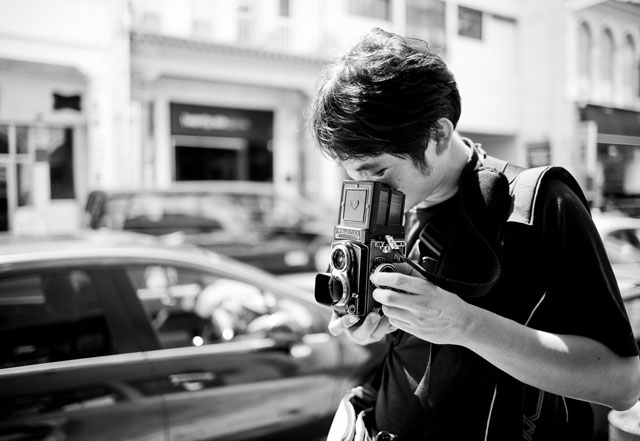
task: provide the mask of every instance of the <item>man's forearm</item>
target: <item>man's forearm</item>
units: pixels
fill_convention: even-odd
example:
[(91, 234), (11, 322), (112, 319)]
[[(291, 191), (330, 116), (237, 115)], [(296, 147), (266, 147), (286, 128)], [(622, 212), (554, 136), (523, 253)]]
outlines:
[(620, 357), (604, 345), (586, 337), (571, 335), (558, 335), (529, 328), (485, 310), (478, 308), (474, 313), (474, 318), (467, 330), (467, 342), (465, 346), (510, 375), (527, 384), (552, 393), (573, 398), (602, 404), (620, 410), (630, 408), (640, 397), (640, 363), (638, 357)]

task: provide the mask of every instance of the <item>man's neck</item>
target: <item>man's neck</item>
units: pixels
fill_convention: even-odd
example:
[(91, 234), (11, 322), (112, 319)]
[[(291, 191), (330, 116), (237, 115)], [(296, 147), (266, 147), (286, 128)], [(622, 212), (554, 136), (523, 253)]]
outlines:
[(425, 208), (434, 206), (451, 198), (458, 192), (458, 181), (463, 170), (469, 161), (471, 149), (456, 132), (451, 140), (451, 145), (445, 153), (448, 156), (436, 166), (443, 167), (442, 172), (442, 179), (435, 191), (414, 208)]

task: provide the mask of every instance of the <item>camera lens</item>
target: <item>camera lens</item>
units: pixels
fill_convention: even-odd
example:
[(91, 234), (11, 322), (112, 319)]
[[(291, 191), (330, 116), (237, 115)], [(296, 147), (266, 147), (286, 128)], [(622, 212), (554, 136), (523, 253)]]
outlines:
[(337, 272), (331, 274), (331, 279), (329, 283), (329, 292), (331, 297), (333, 301), (333, 306), (340, 307), (344, 307), (347, 303), (349, 299), (350, 295), (350, 286), (348, 281), (346, 277), (341, 273)]
[(346, 265), (346, 256), (343, 250), (341, 249), (337, 249), (339, 250), (336, 250), (333, 256), (333, 260), (334, 266), (337, 269), (343, 269)]
[(350, 257), (349, 252), (345, 245), (339, 244), (334, 247), (331, 253), (331, 258), (330, 263), (332, 267), (336, 270), (340, 271), (344, 271), (348, 269), (350, 265)]

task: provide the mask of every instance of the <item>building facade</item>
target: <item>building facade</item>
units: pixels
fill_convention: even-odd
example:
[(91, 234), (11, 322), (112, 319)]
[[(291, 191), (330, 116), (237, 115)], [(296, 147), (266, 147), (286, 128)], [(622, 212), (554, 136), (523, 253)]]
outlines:
[(573, 31), (574, 45), (573, 75), (576, 80), (568, 89), (571, 97), (576, 133), (580, 143), (576, 152), (579, 161), (586, 156), (586, 185), (592, 192), (595, 205), (605, 210), (620, 210), (640, 217), (640, 6), (631, 2), (585, 2), (572, 5), (571, 23)]
[(132, 165), (126, 159), (130, 146), (129, 25), (126, 4), (120, 1), (92, 0), (66, 0), (62, 2), (28, 0), (18, 3), (2, 0), (0, 4), (0, 229), (22, 232), (64, 231), (77, 228), (80, 223), (82, 203), (90, 186), (114, 186), (122, 175), (130, 174)]
[(0, 230), (29, 231), (74, 229), (81, 224), (82, 206), (89, 190), (100, 188), (143, 188), (169, 186), (175, 181), (246, 180), (270, 182), (281, 193), (297, 194), (329, 204), (336, 204), (344, 172), (321, 156), (306, 133), (306, 114), (321, 67), (374, 26), (426, 40), (446, 58), (457, 78), (464, 101), (458, 129), (494, 154), (519, 164), (536, 165), (553, 162), (571, 168), (598, 206), (624, 201), (631, 206), (638, 189), (638, 100), (639, 28), (638, 5), (618, 1), (552, 0), (288, 0), (66, 0), (53, 3), (42, 0), (0, 1)]

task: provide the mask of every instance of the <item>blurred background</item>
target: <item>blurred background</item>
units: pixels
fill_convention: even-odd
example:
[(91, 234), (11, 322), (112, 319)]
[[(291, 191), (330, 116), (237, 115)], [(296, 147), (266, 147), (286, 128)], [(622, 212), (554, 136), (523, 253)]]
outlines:
[[(335, 338), (326, 332), (330, 309), (313, 301), (314, 274), (327, 268), (344, 171), (320, 155), (305, 127), (308, 109), (321, 68), (373, 27), (427, 40), (444, 57), (456, 76), (462, 96), (462, 116), (457, 130), (481, 144), (488, 153), (523, 166), (559, 165), (571, 170), (585, 191), (615, 273), (636, 337), (640, 340), (640, 0), (0, 0), (0, 440), (143, 440), (156, 439), (278, 440), (323, 439), (345, 387), (362, 383), (383, 352), (374, 344), (362, 349), (343, 336)], [(608, 439), (607, 408), (596, 407), (596, 440)]]
[(342, 171), (319, 155), (309, 139), (304, 119), (321, 67), (373, 26), (426, 40), (444, 56), (458, 79), (463, 99), (463, 113), (458, 129), (493, 154), (522, 165), (558, 164), (566, 167), (578, 177), (595, 208), (640, 215), (640, 5), (638, 1), (604, 0), (56, 0), (0, 0), (0, 230), (19, 232), (64, 232), (88, 224), (85, 204), (90, 191), (161, 189), (185, 181), (252, 181), (263, 183), (277, 194), (333, 209), (338, 200)]

